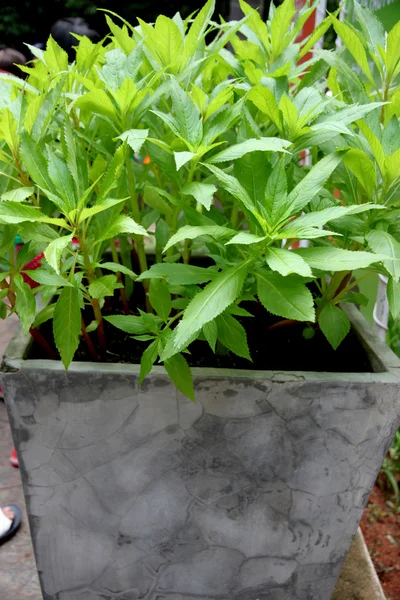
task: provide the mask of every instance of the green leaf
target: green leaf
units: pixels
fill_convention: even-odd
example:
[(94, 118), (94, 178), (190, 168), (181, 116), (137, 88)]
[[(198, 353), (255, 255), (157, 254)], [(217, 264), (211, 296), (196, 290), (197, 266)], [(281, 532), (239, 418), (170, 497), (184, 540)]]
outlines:
[(243, 327), (233, 316), (226, 312), (225, 311), (222, 315), (218, 316), (216, 320), (218, 331), (218, 340), (229, 350), (235, 354), (248, 360), (252, 361), (248, 346), (246, 333)]
[(165, 215), (172, 215), (172, 209), (159, 193), (155, 187), (148, 185), (146, 185), (144, 189), (144, 200), (145, 204)]
[(72, 242), (73, 234), (66, 236), (60, 237), (54, 240), (49, 244), (44, 253), (47, 261), (52, 268), (59, 274), (60, 272), (60, 262), (62, 254), (66, 247)]
[(67, 370), (79, 345), (79, 335), (81, 328), (81, 314), (78, 288), (73, 287), (64, 287), (60, 294), (54, 309), (53, 326), (53, 333), (56, 346), (60, 353), (62, 361)]
[(337, 166), (343, 158), (343, 154), (338, 152), (334, 152), (320, 160), (311, 170), (289, 194), (287, 200), (288, 207), (284, 214), (292, 214), (301, 211), (318, 193)]
[(152, 306), (155, 310), (158, 315), (166, 322), (167, 322), (169, 316), (172, 308), (171, 301), (171, 295), (169, 291), (168, 286), (162, 281), (158, 279), (151, 279), (149, 289), (148, 295), (150, 302)]
[(278, 131), (282, 131), (282, 121), (280, 112), (273, 92), (268, 88), (261, 85), (256, 85), (249, 93), (248, 97), (256, 106), (262, 112), (267, 115), (270, 120), (274, 123), (278, 130)]
[(266, 236), (259, 237), (246, 231), (241, 231), (228, 241), (226, 245), (232, 244), (247, 245), (258, 243), (264, 241), (266, 238)]
[(36, 315), (36, 316), (34, 321), (32, 325), (33, 328), (37, 328), (42, 324), (47, 321), (53, 318), (55, 308), (55, 304), (50, 304), (46, 306)]
[(64, 200), (65, 211), (67, 213), (76, 207), (77, 201), (75, 193), (75, 188), (73, 180), (69, 170), (65, 162), (49, 149), (47, 150), (48, 157), (48, 174), (58, 194)]
[(363, 46), (358, 36), (350, 26), (340, 21), (331, 15), (331, 19), (336, 32), (340, 36), (347, 48), (370, 82), (374, 83), (366, 54)]
[(250, 197), (247, 191), (239, 182), (236, 178), (224, 172), (224, 171), (213, 165), (207, 164), (207, 168), (214, 173), (219, 181), (226, 191), (227, 191), (240, 202), (244, 207), (247, 210), (257, 218), (259, 217), (258, 211), (253, 201)]
[(35, 296), (29, 286), (24, 282), (22, 277), (20, 274), (16, 274), (13, 279), (13, 283), (15, 288), (16, 296), (15, 308), (24, 331), (27, 335), (35, 318), (36, 306)]
[[(367, 234), (366, 238), (371, 249), (377, 254), (381, 255), (380, 259), (378, 258), (376, 262), (381, 259), (387, 270), (392, 276), (396, 282), (399, 280), (400, 274), (400, 243), (391, 235), (385, 231), (375, 230)], [(388, 258), (382, 259), (382, 255)]]
[(270, 25), (272, 53), (275, 59), (276, 60), (285, 47), (286, 43), (285, 38), (290, 30), (290, 26), (295, 12), (295, 5), (294, 0), (285, 0), (275, 11)]
[(34, 187), (19, 187), (21, 188), (16, 188), (9, 191), (1, 195), (1, 200), (5, 200), (15, 202), (21, 202), (31, 196), (34, 192)]
[(92, 282), (89, 286), (89, 293), (91, 297), (97, 299), (101, 299), (107, 296), (113, 296), (115, 288), (117, 287), (117, 279), (116, 275), (107, 275), (99, 278)]
[(146, 279), (167, 279), (170, 285), (190, 285), (206, 283), (217, 276), (217, 272), (200, 267), (179, 263), (155, 263), (149, 270), (144, 272), (138, 277), (138, 281)]
[(348, 151), (343, 160), (344, 163), (356, 177), (357, 179), (363, 187), (369, 197), (372, 196), (376, 183), (376, 175), (374, 163), (370, 160), (362, 150), (353, 148)]
[(356, 0), (354, 2), (354, 7), (358, 22), (367, 41), (375, 50), (378, 54), (378, 44), (383, 48), (385, 47), (385, 30), (380, 20), (376, 17), (374, 13), (365, 6), (360, 5)]
[(65, 278), (58, 274), (54, 272), (53, 273), (43, 268), (32, 270), (23, 270), (24, 274), (28, 275), (31, 279), (42, 285), (46, 285), (58, 287), (71, 286), (73, 285)]
[(175, 355), (164, 361), (164, 366), (171, 380), (180, 392), (193, 401), (195, 401), (192, 374), (190, 369), (184, 357), (180, 354), (175, 354)]
[(115, 272), (116, 273), (120, 273), (125, 275), (129, 277), (133, 280), (137, 278), (136, 274), (130, 269), (127, 267), (121, 264), (112, 262), (102, 262), (104, 263), (99, 263), (98, 262), (97, 267)]
[(382, 257), (368, 252), (360, 251), (351, 251), (339, 248), (329, 247), (314, 247), (312, 248), (303, 248), (295, 251), (313, 268), (328, 272), (359, 269), (367, 267), (375, 262), (382, 260)]
[(209, 158), (206, 162), (212, 164), (234, 160), (242, 157), (248, 153), (258, 151), (287, 152), (286, 148), (292, 145), (290, 141), (272, 137), (270, 138), (262, 138), (258, 139), (249, 139), (243, 142), (236, 144)]
[(214, 280), (210, 283), (192, 299), (185, 311), (183, 318), (176, 329), (176, 333), (167, 344), (161, 358), (165, 360), (184, 349), (189, 342), (202, 328), (207, 323), (223, 312), (228, 306), (234, 302), (239, 295), (243, 286), (244, 280), (250, 267), (250, 262), (246, 261), (224, 270), (216, 276)]
[(185, 184), (181, 191), (185, 195), (190, 195), (194, 197), (198, 203), (205, 207), (207, 211), (210, 210), (213, 200), (214, 195), (218, 188), (215, 185), (211, 184), (195, 182)]
[(246, 190), (250, 197), (255, 201), (256, 205), (263, 207), (266, 187), (271, 170), (267, 154), (263, 152), (252, 152), (235, 161), (234, 166), (234, 174), (242, 187)]
[(346, 314), (338, 307), (328, 303), (321, 311), (318, 317), (318, 323), (323, 333), (332, 347), (336, 350), (348, 333), (350, 329), (350, 322)]
[(278, 219), (282, 206), (286, 206), (287, 188), (287, 184), (285, 159), (283, 156), (276, 164), (268, 180), (265, 190), (265, 201), (264, 206), (273, 224)]
[(148, 326), (145, 324), (142, 317), (129, 315), (114, 315), (110, 316), (104, 317), (105, 320), (109, 322), (114, 326), (129, 334), (136, 335), (141, 335), (147, 333), (149, 330)]
[(267, 263), (272, 270), (277, 272), (284, 276), (294, 273), (306, 277), (312, 276), (311, 270), (308, 264), (298, 255), (289, 250), (269, 247), (266, 252), (265, 257)]
[(117, 139), (124, 141), (126, 141), (131, 148), (135, 153), (140, 153), (140, 151), (149, 134), (149, 129), (131, 129), (122, 133)]
[(82, 223), (85, 220), (97, 214), (115, 206), (125, 201), (122, 199), (105, 199), (107, 200), (102, 200), (102, 202), (91, 207), (87, 208), (83, 208), (79, 214), (79, 219), (78, 224)]
[(78, 108), (91, 114), (97, 114), (108, 118), (113, 121), (117, 121), (118, 117), (118, 113), (116, 108), (107, 93), (101, 89), (95, 89), (80, 97), (75, 103), (74, 107)]
[(179, 128), (180, 136), (186, 141), (194, 147), (198, 147), (200, 145), (203, 135), (202, 117), (198, 108), (193, 102), (186, 92), (182, 89), (177, 80), (173, 79), (171, 82), (171, 90), (173, 111), (175, 115)]
[(205, 324), (202, 329), (204, 336), (214, 353), (215, 353), (216, 343), (217, 343), (218, 329), (216, 321), (216, 319)]
[(196, 156), (196, 154), (192, 152), (186, 151), (178, 151), (180, 152), (175, 151), (174, 154), (175, 162), (177, 171), (194, 157)]
[(61, 226), (61, 227), (68, 225), (63, 219), (55, 219), (48, 217), (35, 208), (19, 203), (6, 200), (0, 202), (0, 222), (13, 224), (22, 223), (27, 221), (34, 222), (38, 222), (40, 221)]
[(141, 358), (139, 380), (139, 386), (143, 382), (144, 378), (150, 373), (154, 363), (157, 359), (159, 352), (159, 344), (158, 340), (154, 340), (143, 353)]
[[(382, 205), (368, 203), (360, 205), (344, 206), (337, 206), (331, 207), (314, 212), (310, 212), (295, 219), (287, 223), (286, 227), (292, 231), (301, 227), (318, 227), (324, 225), (328, 222), (343, 218), (345, 216), (367, 212), (373, 209), (380, 210), (384, 208)], [(281, 231), (285, 234), (285, 228)]]
[(256, 271), (259, 298), (266, 310), (273, 314), (281, 316), (285, 318), (303, 321), (315, 321), (314, 301), (311, 293), (303, 282), (294, 276), (290, 276), (284, 277), (277, 273), (263, 269)]
[(137, 223), (130, 217), (126, 215), (120, 215), (111, 222), (107, 224), (106, 230), (102, 232), (100, 236), (96, 241), (96, 243), (110, 238), (115, 237), (123, 233), (129, 233), (137, 235), (147, 235), (147, 231), (143, 227)]
[(387, 288), (387, 295), (389, 304), (390, 312), (393, 318), (396, 320), (400, 312), (400, 282), (395, 281), (391, 276), (388, 281)]
[(48, 243), (57, 238), (58, 236), (57, 231), (48, 225), (42, 223), (34, 222), (36, 223), (27, 222), (23, 222), (19, 227), (19, 231), (22, 238), (26, 240), (32, 240), (32, 241)]
[(195, 56), (195, 51), (205, 32), (215, 9), (215, 0), (208, 0), (208, 1), (199, 12), (191, 25), (188, 33), (184, 42), (184, 46), (181, 63), (184, 66), (191, 58)]
[(194, 239), (200, 236), (208, 235), (215, 238), (226, 238), (233, 235), (235, 231), (225, 227), (214, 225), (216, 226), (192, 226), (188, 225), (179, 229), (176, 234), (173, 235), (168, 242), (163, 251), (164, 253), (171, 247), (183, 240), (188, 239)]
[(50, 36), (46, 45), (46, 50), (43, 55), (44, 60), (49, 69), (52, 74), (57, 74), (61, 71), (66, 71), (68, 68), (68, 56), (67, 52), (60, 47), (50, 34)]
[(369, 298), (362, 294), (363, 293), (353, 292), (347, 292), (347, 293), (340, 297), (339, 301), (343, 303), (348, 302), (346, 303), (351, 303), (356, 304), (362, 306), (367, 306), (369, 303)]

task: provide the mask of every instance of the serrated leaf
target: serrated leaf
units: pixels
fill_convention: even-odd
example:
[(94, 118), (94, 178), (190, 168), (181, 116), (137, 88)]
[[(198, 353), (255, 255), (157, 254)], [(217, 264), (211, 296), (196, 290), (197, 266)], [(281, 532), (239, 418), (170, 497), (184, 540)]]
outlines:
[(282, 129), (282, 121), (278, 106), (273, 92), (268, 88), (261, 85), (257, 85), (251, 89), (248, 96), (258, 109), (268, 116), (268, 117), (281, 133)]
[(81, 328), (81, 315), (79, 297), (79, 293), (76, 287), (64, 287), (61, 292), (55, 306), (53, 320), (53, 333), (56, 346), (60, 353), (62, 361), (67, 370), (79, 345), (79, 335)]
[(395, 281), (391, 276), (388, 281), (387, 288), (387, 296), (389, 304), (390, 312), (393, 318), (396, 320), (400, 312), (400, 282)]
[(344, 302), (356, 304), (362, 306), (366, 306), (369, 304), (369, 300), (366, 296), (361, 293), (355, 292), (351, 292), (351, 291), (341, 296), (340, 297), (340, 302), (346, 303)]
[(388, 272), (390, 273), (396, 282), (399, 280), (400, 274), (400, 243), (391, 235), (385, 231), (375, 230), (368, 233), (367, 238), (368, 243), (371, 248), (376, 254), (387, 257), (386, 259), (383, 259), (383, 263)]
[(266, 236), (257, 236), (249, 232), (242, 231), (232, 237), (225, 245), (233, 244), (244, 245), (249, 245), (261, 242), (266, 240)]
[(376, 183), (376, 175), (374, 163), (370, 160), (362, 150), (353, 148), (348, 151), (343, 160), (344, 163), (356, 177), (357, 179), (363, 187), (369, 197), (372, 196)]
[(328, 303), (321, 311), (318, 317), (318, 323), (323, 333), (332, 347), (336, 350), (348, 333), (350, 329), (350, 322), (346, 314), (338, 307)]
[(217, 324), (215, 320), (214, 320), (205, 324), (202, 329), (204, 336), (211, 348), (214, 353), (215, 353), (216, 344), (217, 342), (218, 330)]
[(144, 322), (142, 317), (130, 315), (113, 315), (104, 317), (104, 319), (116, 327), (129, 334), (136, 335), (141, 335), (147, 333), (149, 330), (148, 326)]
[(36, 316), (34, 321), (32, 325), (33, 328), (37, 328), (42, 324), (47, 321), (53, 318), (55, 308), (55, 304), (50, 304), (46, 306), (36, 315)]
[(287, 181), (285, 169), (285, 159), (281, 158), (277, 163), (268, 179), (267, 185), (265, 189), (264, 201), (264, 206), (268, 215), (273, 223), (278, 219), (282, 206), (286, 206), (287, 190)]
[(174, 157), (177, 171), (194, 157), (196, 156), (196, 154), (192, 152), (186, 151), (178, 151), (180, 152), (175, 151), (174, 153)]
[(311, 293), (303, 282), (296, 277), (291, 276), (284, 277), (275, 272), (271, 272), (265, 269), (256, 270), (258, 296), (261, 302), (267, 311), (285, 318), (303, 321), (315, 321), (314, 301)]
[(42, 188), (48, 189), (52, 191), (52, 185), (47, 172), (47, 163), (41, 151), (28, 133), (24, 131), (21, 134), (21, 139), (20, 150), (24, 165), (27, 169), (30, 176), (34, 182)]
[(185, 65), (191, 58), (195, 56), (195, 51), (205, 32), (215, 9), (215, 0), (208, 0), (208, 1), (199, 12), (191, 25), (184, 42), (184, 47), (182, 55), (181, 66)]
[(22, 223), (27, 221), (32, 222), (40, 222), (50, 223), (62, 226), (68, 226), (64, 219), (55, 219), (48, 217), (35, 208), (19, 203), (5, 200), (0, 202), (0, 222), (14, 224)]
[[(366, 204), (349, 206), (336, 206), (305, 214), (289, 222), (286, 226), (291, 231), (299, 227), (317, 227), (322, 226), (331, 221), (337, 220), (349, 215), (359, 214), (360, 213), (375, 209), (380, 210), (384, 208), (384, 206), (370, 203), (366, 203)], [(285, 232), (284, 228), (281, 232)]]
[(48, 149), (48, 174), (55, 188), (58, 192), (64, 202), (65, 212), (67, 213), (76, 207), (76, 200), (74, 183), (72, 177), (68, 168), (64, 161), (58, 157), (55, 153)]
[(36, 303), (34, 295), (28, 284), (26, 284), (20, 274), (16, 274), (13, 279), (13, 283), (15, 288), (16, 296), (15, 308), (24, 331), (27, 335), (35, 318), (36, 308)]
[(133, 280), (137, 278), (137, 275), (130, 269), (122, 264), (111, 262), (105, 262), (101, 263), (96, 264), (99, 268), (109, 270), (114, 272), (123, 274), (129, 277)]
[(217, 276), (217, 272), (197, 266), (180, 263), (173, 263), (169, 264), (165, 263), (155, 263), (149, 270), (144, 272), (138, 277), (138, 281), (146, 279), (167, 279), (170, 285), (190, 285), (206, 283)]
[(124, 141), (126, 141), (131, 148), (135, 153), (140, 153), (140, 151), (149, 134), (149, 129), (131, 129), (122, 133), (117, 139)]
[(68, 56), (67, 52), (60, 47), (50, 34), (50, 36), (46, 45), (46, 49), (43, 55), (43, 58), (51, 73), (56, 74), (60, 72), (68, 69)]
[(248, 346), (246, 333), (243, 327), (233, 316), (226, 312), (225, 311), (222, 315), (218, 316), (216, 320), (218, 331), (218, 340), (229, 350), (235, 354), (248, 360), (252, 361)]
[(60, 274), (60, 262), (62, 254), (68, 244), (72, 242), (73, 234), (68, 235), (60, 237), (54, 240), (49, 244), (44, 253), (46, 259), (49, 264), (56, 272), (56, 273)]
[(117, 287), (117, 279), (116, 275), (106, 275), (97, 279), (90, 284), (88, 289), (91, 297), (97, 299), (101, 299), (107, 296), (113, 296), (115, 288)]
[(249, 153), (257, 151), (288, 152), (286, 148), (290, 146), (291, 142), (283, 139), (270, 137), (272, 138), (249, 139), (243, 142), (234, 145), (213, 156), (206, 161), (207, 163), (212, 164), (234, 160), (240, 158)]
[(126, 199), (106, 199), (101, 202), (101, 204), (97, 204), (91, 207), (84, 208), (80, 211), (79, 216), (78, 224), (82, 223), (85, 220), (103, 211), (113, 207), (123, 202)]
[(199, 110), (190, 97), (181, 87), (177, 81), (174, 78), (171, 82), (171, 92), (173, 109), (179, 129), (179, 133), (182, 138), (194, 147), (198, 147), (200, 145), (203, 135), (202, 117)]
[(185, 184), (181, 191), (185, 195), (190, 195), (194, 197), (198, 203), (205, 207), (207, 211), (210, 210), (213, 200), (214, 195), (218, 188), (215, 185), (211, 184), (195, 182)]
[(218, 177), (217, 178), (226, 191), (227, 191), (238, 200), (244, 207), (247, 210), (257, 218), (259, 215), (257, 208), (247, 191), (239, 182), (236, 178), (224, 172), (224, 171), (213, 165), (207, 164), (207, 168)]
[(255, 201), (256, 205), (263, 207), (266, 187), (271, 170), (267, 154), (263, 152), (252, 152), (235, 161), (234, 166), (234, 174), (241, 185), (247, 192), (251, 198)]
[(224, 270), (215, 277), (215, 279), (193, 298), (186, 309), (182, 320), (177, 327), (175, 335), (167, 344), (162, 355), (162, 361), (181, 351), (206, 323), (212, 320), (226, 309), (231, 304), (236, 300), (241, 290), (250, 265), (249, 260)]
[(367, 267), (375, 262), (379, 262), (383, 257), (372, 253), (361, 251), (351, 251), (339, 248), (329, 247), (315, 247), (313, 248), (303, 248), (295, 251), (308, 263), (310, 267), (324, 271), (329, 272), (358, 269)]
[(374, 83), (366, 54), (363, 46), (358, 36), (350, 26), (340, 21), (331, 15), (332, 22), (337, 33), (343, 41), (347, 48), (370, 82)]
[(295, 273), (304, 277), (309, 277), (313, 275), (308, 264), (298, 255), (289, 250), (269, 247), (264, 255), (267, 263), (272, 270), (277, 272), (284, 276)]
[(34, 193), (34, 187), (22, 187), (16, 188), (9, 191), (1, 195), (1, 200), (5, 200), (15, 202), (21, 202), (25, 200), (29, 197)]
[(180, 354), (175, 354), (175, 355), (164, 361), (164, 366), (171, 380), (180, 392), (193, 401), (195, 401), (192, 374), (190, 369), (184, 357)]
[(102, 232), (100, 237), (96, 241), (97, 243), (101, 241), (106, 240), (110, 238), (115, 237), (123, 233), (129, 233), (137, 235), (147, 235), (147, 231), (143, 227), (137, 223), (130, 217), (126, 215), (120, 215), (107, 225), (106, 230)]
[(75, 107), (87, 112), (97, 114), (108, 118), (113, 121), (118, 119), (118, 113), (116, 108), (107, 93), (101, 89), (95, 89), (80, 97), (75, 103)]
[(192, 226), (188, 225), (179, 229), (169, 240), (163, 251), (164, 253), (171, 247), (183, 240), (190, 239), (194, 239), (201, 236), (207, 235), (219, 239), (228, 237), (233, 235), (235, 231), (226, 227), (218, 226)]
[(154, 363), (157, 359), (159, 352), (159, 344), (158, 340), (154, 340), (146, 349), (143, 353), (141, 358), (140, 367), (139, 381), (138, 382), (140, 386), (144, 379), (149, 373), (150, 373)]
[(56, 287), (73, 286), (67, 279), (56, 273), (53, 273), (43, 268), (32, 270), (23, 270), (23, 272), (33, 280), (42, 285), (54, 286)]
[(171, 295), (169, 291), (168, 286), (162, 281), (158, 279), (151, 279), (149, 289), (148, 296), (151, 304), (154, 309), (159, 316), (166, 322), (167, 322), (169, 316), (172, 308), (171, 301)]

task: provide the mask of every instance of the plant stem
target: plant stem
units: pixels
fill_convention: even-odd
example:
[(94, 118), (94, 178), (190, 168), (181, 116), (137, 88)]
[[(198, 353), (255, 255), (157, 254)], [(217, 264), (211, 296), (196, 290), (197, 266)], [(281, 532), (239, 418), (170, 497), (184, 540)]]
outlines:
[[(128, 186), (130, 197), (130, 206), (134, 220), (140, 225), (141, 217), (136, 191), (136, 184), (130, 158), (127, 149), (126, 158), (126, 167)], [(136, 250), (139, 261), (140, 272), (142, 273), (148, 270), (147, 261), (143, 238), (135, 235), (135, 240)], [(151, 305), (148, 298), (147, 291), (148, 293), (149, 284), (147, 280), (143, 280), (142, 284), (144, 288), (145, 294), (146, 309), (148, 312), (152, 312)]]
[(231, 224), (233, 229), (237, 228), (239, 213), (239, 208), (236, 202), (235, 203), (233, 206), (231, 213)]
[[(104, 324), (102, 315), (98, 299), (91, 298), (91, 302), (95, 318), (98, 324), (97, 330), (98, 340), (101, 348), (105, 349), (106, 346), (104, 330)], [(85, 244), (84, 236), (79, 236), (78, 238), (80, 247), (84, 260), (85, 267), (87, 274), (88, 281), (91, 283), (96, 279)]]
[(96, 361), (100, 361), (101, 360), (99, 356), (96, 351), (92, 341), (86, 329), (85, 324), (83, 319), (83, 317), (81, 321), (82, 327), (81, 325), (82, 334), (84, 338), (90, 354)]
[[(128, 315), (129, 313), (129, 307), (125, 290), (125, 288), (123, 287), (119, 289), (122, 303), (123, 304), (124, 314)], [(115, 263), (119, 264), (119, 259), (115, 241), (114, 238), (111, 242), (111, 248), (113, 260)], [(123, 284), (121, 273), (117, 272), (119, 273), (116, 273), (119, 283)]]

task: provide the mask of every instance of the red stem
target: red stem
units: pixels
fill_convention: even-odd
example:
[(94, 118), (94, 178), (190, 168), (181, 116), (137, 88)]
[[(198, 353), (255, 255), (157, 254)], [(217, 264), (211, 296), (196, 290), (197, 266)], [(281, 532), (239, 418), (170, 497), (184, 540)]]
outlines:
[(48, 356), (48, 358), (52, 360), (56, 360), (56, 356), (54, 351), (53, 350), (50, 345), (42, 335), (36, 328), (30, 328), (29, 332), (34, 340), (38, 343)]
[(81, 327), (82, 333), (89, 351), (91, 355), (96, 361), (100, 361), (101, 360), (95, 349), (94, 345), (86, 329), (85, 324), (83, 319), (82, 317), (81, 323)]

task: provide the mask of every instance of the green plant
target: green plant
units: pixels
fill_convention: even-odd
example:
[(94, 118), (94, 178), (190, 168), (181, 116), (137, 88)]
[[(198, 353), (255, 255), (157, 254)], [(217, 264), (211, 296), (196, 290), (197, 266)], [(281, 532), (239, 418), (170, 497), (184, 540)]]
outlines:
[(395, 436), (388, 454), (383, 463), (381, 473), (384, 475), (393, 494), (393, 501), (388, 499), (388, 505), (396, 511), (400, 512), (400, 485), (398, 476), (400, 473), (400, 431), (398, 431)]
[[(3, 317), (16, 310), (26, 332), (53, 318), (54, 340), (66, 368), (70, 364), (82, 335), (94, 359), (106, 352), (105, 320), (143, 343), (140, 381), (159, 360), (182, 393), (194, 398), (190, 370), (185, 356), (196, 338), (216, 351), (231, 352), (252, 361), (245, 328), (238, 319), (252, 316), (241, 304), (245, 301), (262, 304), (266, 310), (285, 319), (303, 321), (307, 329), (318, 326), (336, 349), (351, 327), (339, 303), (365, 301), (352, 278), (352, 270), (373, 267), (389, 277), (389, 298), (393, 314), (400, 310), (398, 204), (400, 145), (399, 120), (400, 27), (395, 27), (386, 39), (372, 14), (357, 6), (362, 33), (329, 16), (309, 39), (297, 44), (296, 37), (313, 8), (307, 6), (295, 16), (294, 0), (272, 9), (267, 24), (242, 0), (243, 18), (240, 22), (213, 21), (214, 3), (210, 0), (194, 19), (159, 17), (154, 26), (144, 23), (119, 25), (106, 14), (110, 34), (105, 42), (94, 44), (84, 37), (77, 40), (76, 62), (69, 66), (67, 56), (50, 37), (45, 52), (35, 50), (37, 61), (26, 68), (27, 82), (1, 75), (0, 281)], [(361, 67), (361, 76), (356, 75), (337, 52), (320, 51), (310, 62), (298, 62), (333, 23)], [(41, 250), (46, 258), (39, 270), (24, 272), (25, 263)], [(16, 258), (11, 250), (17, 233), (27, 242)], [(207, 254), (211, 266), (192, 264), (198, 252)], [(34, 295), (39, 292), (48, 303), (37, 315)], [(111, 315), (106, 301), (119, 294), (120, 306)], [(33, 291), (23, 280), (27, 274), (40, 285)], [(308, 240), (308, 248), (292, 249), (295, 240)], [(312, 166), (300, 163), (306, 149)], [(373, 75), (367, 57), (372, 58), (378, 70)]]

